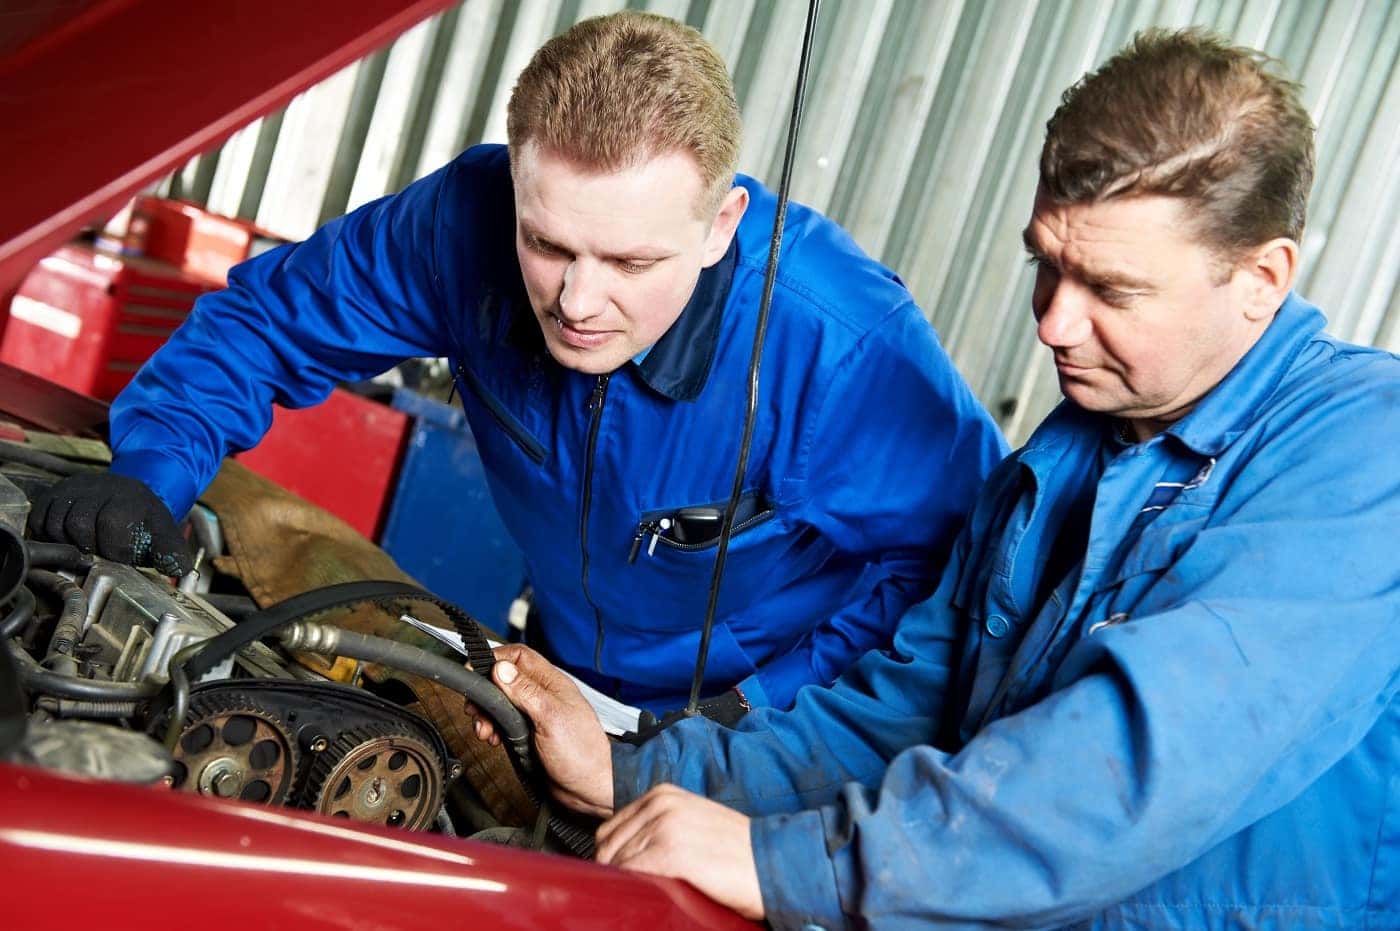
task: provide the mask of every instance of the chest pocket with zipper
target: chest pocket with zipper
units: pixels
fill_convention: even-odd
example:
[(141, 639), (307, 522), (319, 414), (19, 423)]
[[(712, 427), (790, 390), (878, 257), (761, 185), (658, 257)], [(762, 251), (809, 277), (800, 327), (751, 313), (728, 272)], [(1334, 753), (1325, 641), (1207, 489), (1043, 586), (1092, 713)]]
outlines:
[[(650, 510), (641, 513), (628, 551), (629, 571), (636, 573), (639, 587), (670, 603), (658, 605), (653, 615), (657, 626), (683, 630), (700, 626), (717, 550), (724, 501)], [(803, 535), (786, 533), (778, 516), (778, 509), (765, 494), (752, 490), (742, 497), (728, 548), (718, 616), (723, 619), (738, 604), (749, 604), (773, 582), (774, 566), (783, 566), (783, 576), (792, 575), (794, 550), (801, 553)]]

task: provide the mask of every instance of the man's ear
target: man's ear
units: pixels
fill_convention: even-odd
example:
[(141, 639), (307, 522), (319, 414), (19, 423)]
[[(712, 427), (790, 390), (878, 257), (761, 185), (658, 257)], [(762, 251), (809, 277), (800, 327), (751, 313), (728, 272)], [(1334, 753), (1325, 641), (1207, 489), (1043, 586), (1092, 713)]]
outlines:
[(749, 195), (747, 190), (741, 186), (735, 186), (725, 196), (713, 220), (708, 234), (702, 259), (702, 267), (710, 267), (721, 259), (727, 251), (749, 203)]
[(1283, 302), (1294, 283), (1298, 268), (1299, 248), (1297, 242), (1289, 238), (1279, 237), (1266, 243), (1252, 251), (1237, 271), (1243, 275), (1244, 299), (1244, 312), (1250, 320), (1258, 321), (1270, 319)]

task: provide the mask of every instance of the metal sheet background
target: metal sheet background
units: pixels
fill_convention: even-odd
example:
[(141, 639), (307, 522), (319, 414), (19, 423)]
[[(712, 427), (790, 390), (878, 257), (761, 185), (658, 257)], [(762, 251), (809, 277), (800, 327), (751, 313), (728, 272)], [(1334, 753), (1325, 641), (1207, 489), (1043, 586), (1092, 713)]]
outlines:
[[(1041, 131), (1063, 88), (1147, 25), (1204, 24), (1281, 58), (1304, 84), (1306, 102), (1319, 127), (1319, 160), (1299, 291), (1327, 310), (1333, 332), (1346, 339), (1400, 350), (1400, 110), (1400, 4), (1386, 0), (1127, 0), (825, 0), (793, 195), (841, 221), (867, 250), (901, 273), (974, 389), (1018, 443), (1058, 398), (1052, 367), (1036, 343), (1028, 309), (1030, 280), (1018, 239), (1031, 203)], [(322, 222), (430, 172), (463, 148), (478, 141), (504, 141), (504, 105), (515, 76), (540, 42), (583, 17), (622, 8), (617, 0), (467, 0), (301, 95), (286, 110), (251, 125), (165, 182), (163, 188), (300, 239)], [(701, 28), (731, 64), (746, 123), (741, 169), (775, 183), (805, 8), (803, 0), (633, 0), (624, 5), (671, 15)]]

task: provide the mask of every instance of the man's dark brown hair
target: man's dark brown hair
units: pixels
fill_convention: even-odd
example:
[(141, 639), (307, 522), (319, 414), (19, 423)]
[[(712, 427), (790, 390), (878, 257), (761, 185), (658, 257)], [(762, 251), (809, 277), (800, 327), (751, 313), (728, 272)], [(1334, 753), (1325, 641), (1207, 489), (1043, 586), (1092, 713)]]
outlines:
[(1139, 33), (1126, 48), (1067, 90), (1049, 122), (1040, 165), (1042, 192), (1059, 203), (1086, 203), (1127, 195), (1163, 195), (1184, 198), (1199, 240), (1232, 261), (1251, 248), (1276, 237), (1301, 238), (1314, 168), (1314, 125), (1299, 99), (1299, 86), (1285, 76), (1277, 62), (1257, 50), (1234, 46), (1202, 29), (1176, 31), (1152, 30)]

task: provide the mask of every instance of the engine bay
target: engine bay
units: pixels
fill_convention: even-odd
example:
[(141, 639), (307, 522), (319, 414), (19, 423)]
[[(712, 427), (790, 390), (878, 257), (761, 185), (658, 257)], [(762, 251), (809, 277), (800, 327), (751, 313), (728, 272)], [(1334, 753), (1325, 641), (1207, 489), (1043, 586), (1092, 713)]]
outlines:
[[(223, 548), (217, 517), (198, 505), (186, 528), (201, 550), (200, 568), (180, 580), (80, 552), (72, 546), (28, 540), (24, 523), (30, 497), (59, 478), (60, 463), (30, 455), (16, 461), (15, 444), (6, 443), (0, 453), (0, 712), (0, 759), (93, 778), (168, 786), (169, 790), (263, 806), (279, 806), (391, 828), (463, 835), (537, 849), (578, 849), (558, 839), (569, 830), (541, 807), (534, 828), (497, 822), (463, 775), (464, 764), (400, 682), (375, 682), (358, 673), (339, 682), (302, 660), (308, 654), (376, 663), (428, 678), (460, 693), (465, 708), (498, 718), (523, 783), (529, 771), (528, 731), (523, 719), (486, 678), (471, 671), (490, 663), (489, 648), (472, 619), (426, 593), (403, 584), (369, 581), (322, 588), (263, 610), (244, 592), (228, 592), (209, 558)], [(329, 622), (337, 608), (372, 601), (411, 618), (414, 602), (438, 606), (477, 651), (468, 664), (404, 643), (339, 629)]]

